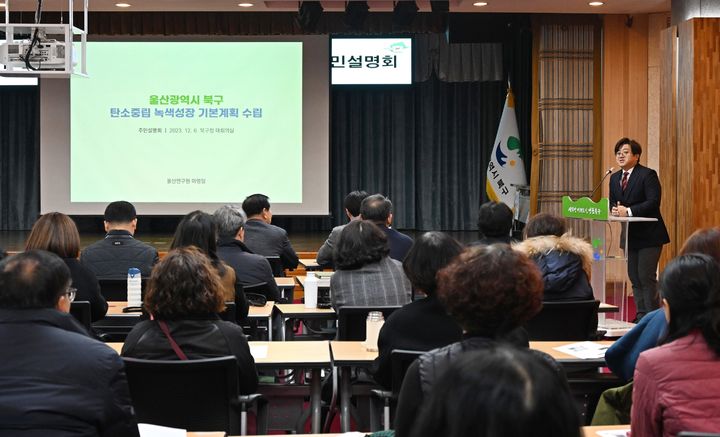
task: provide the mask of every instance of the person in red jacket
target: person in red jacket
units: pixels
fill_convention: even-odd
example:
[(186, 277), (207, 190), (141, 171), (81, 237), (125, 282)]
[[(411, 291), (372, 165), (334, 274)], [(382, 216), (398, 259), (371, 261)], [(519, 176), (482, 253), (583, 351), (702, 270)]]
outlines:
[(642, 352), (635, 367), (631, 427), (633, 436), (674, 436), (683, 431), (708, 432), (720, 432), (720, 332), (720, 264), (708, 255), (694, 253), (677, 257), (666, 268), (660, 277), (660, 290), (668, 326), (667, 336), (658, 347)]

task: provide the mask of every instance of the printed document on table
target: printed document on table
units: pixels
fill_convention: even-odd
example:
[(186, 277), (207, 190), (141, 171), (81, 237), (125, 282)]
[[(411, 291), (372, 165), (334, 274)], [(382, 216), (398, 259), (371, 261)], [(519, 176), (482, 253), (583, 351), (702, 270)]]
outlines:
[(594, 359), (603, 358), (607, 349), (608, 349), (609, 345), (605, 345), (588, 341), (575, 343), (553, 348), (556, 350), (581, 359)]

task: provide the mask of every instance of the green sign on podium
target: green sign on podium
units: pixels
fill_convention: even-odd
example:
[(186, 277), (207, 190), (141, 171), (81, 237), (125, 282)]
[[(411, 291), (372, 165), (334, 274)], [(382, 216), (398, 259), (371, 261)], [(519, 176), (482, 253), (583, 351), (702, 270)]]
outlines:
[(577, 200), (573, 200), (568, 196), (564, 196), (562, 199), (562, 213), (563, 217), (572, 218), (598, 220), (608, 220), (609, 214), (609, 199), (603, 198), (598, 202), (593, 201), (587, 197), (583, 197)]

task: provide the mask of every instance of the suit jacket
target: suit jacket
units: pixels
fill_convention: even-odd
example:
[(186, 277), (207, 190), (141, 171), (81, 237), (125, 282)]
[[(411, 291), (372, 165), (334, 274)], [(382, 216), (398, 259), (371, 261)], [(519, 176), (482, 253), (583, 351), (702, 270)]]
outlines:
[(268, 300), (277, 302), (280, 297), (280, 293), (278, 289), (269, 263), (265, 257), (252, 253), (243, 242), (234, 239), (219, 239), (217, 253), (220, 259), (230, 266), (235, 270), (236, 278), (236, 282), (244, 286), (256, 284), (262, 282), (266, 283), (265, 295)]
[(413, 239), (410, 237), (390, 227), (385, 226), (383, 228), (386, 234), (390, 251), (389, 257), (401, 262), (402, 262), (413, 244)]
[(637, 163), (630, 175), (628, 181), (628, 186), (623, 193), (620, 183), (623, 171), (619, 171), (613, 174), (610, 179), (610, 206), (615, 206), (619, 201), (622, 206), (630, 207), (633, 217), (644, 217), (657, 218), (658, 222), (647, 222), (629, 223), (628, 245), (630, 250), (637, 250), (650, 247), (662, 246), (670, 241), (660, 210), (661, 198), (661, 186), (656, 172)]
[(334, 227), (326, 240), (317, 252), (316, 260), (319, 265), (333, 267), (334, 265), (334, 255), (335, 249), (339, 241), (342, 231), (346, 225), (345, 224)]
[(290, 269), (294, 269), (298, 266), (299, 259), (288, 238), (286, 231), (281, 228), (257, 219), (249, 219), (245, 225), (245, 238), (244, 243), (252, 252), (264, 256), (279, 256), (284, 268)]

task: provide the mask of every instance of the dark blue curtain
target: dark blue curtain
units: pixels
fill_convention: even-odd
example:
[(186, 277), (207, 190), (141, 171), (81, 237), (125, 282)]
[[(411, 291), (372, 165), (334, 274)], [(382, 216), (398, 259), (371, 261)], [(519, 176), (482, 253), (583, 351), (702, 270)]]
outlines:
[(39, 214), (39, 88), (35, 86), (0, 86), (0, 230), (16, 230), (29, 229)]

